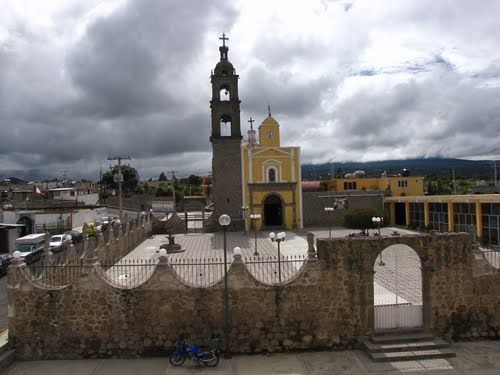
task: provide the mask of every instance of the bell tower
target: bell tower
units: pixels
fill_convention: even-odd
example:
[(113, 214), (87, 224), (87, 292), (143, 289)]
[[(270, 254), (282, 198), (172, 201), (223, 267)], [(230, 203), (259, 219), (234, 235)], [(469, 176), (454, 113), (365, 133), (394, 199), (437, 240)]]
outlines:
[(212, 98), (210, 102), (211, 112), (211, 140), (213, 151), (212, 167), (213, 177), (213, 188), (214, 210), (212, 217), (211, 224), (215, 224), (214, 230), (220, 229), (216, 222), (221, 214), (228, 214), (231, 218), (230, 229), (235, 230), (243, 229), (244, 223), (242, 216), (242, 182), (241, 159), (241, 142), (242, 138), (240, 124), (240, 102), (238, 94), (238, 76), (233, 66), (228, 59), (228, 47), (224, 44), (228, 39), (224, 34), (220, 39), (223, 45), (219, 47), (220, 59), (211, 75), (212, 93)]

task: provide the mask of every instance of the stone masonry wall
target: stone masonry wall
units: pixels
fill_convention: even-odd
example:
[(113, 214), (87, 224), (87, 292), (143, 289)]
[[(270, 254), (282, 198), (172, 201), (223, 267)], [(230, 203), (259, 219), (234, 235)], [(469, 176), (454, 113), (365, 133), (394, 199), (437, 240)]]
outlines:
[(477, 277), (473, 276), (474, 258), (470, 234), (461, 233), (457, 234), (446, 233), (437, 235), (407, 235), (399, 237), (391, 237), (347, 239), (318, 240), (318, 257), (333, 265), (347, 261), (351, 277), (355, 275), (362, 284), (357, 286), (363, 294), (361, 308), (366, 319), (366, 327), (373, 328), (373, 266), (377, 257), (382, 250), (394, 244), (406, 244), (416, 251), (420, 259), (422, 267), (422, 287), (424, 328), (437, 334), (456, 339), (483, 336), (500, 337), (500, 287), (498, 286), (499, 274), (494, 274)]
[[(498, 302), (498, 287), (487, 287), (488, 279), (474, 281), (469, 271), (471, 265), (470, 236), (460, 235), (426, 235), (404, 236), (397, 238), (323, 239), (317, 240), (318, 258), (309, 259), (290, 283), (279, 286), (266, 285), (256, 280), (249, 272), (239, 256), (235, 257), (228, 273), (230, 346), (232, 352), (245, 353), (328, 348), (338, 349), (357, 347), (360, 340), (373, 332), (373, 265), (379, 251), (395, 243), (404, 243), (414, 248), (421, 257), (427, 279), (424, 283), (425, 320), (429, 328), (440, 334), (456, 334), (454, 322), (462, 323), (479, 309), (484, 315), (475, 315), (470, 325), (485, 324), (498, 334)], [(209, 288), (191, 288), (182, 283), (166, 257), (161, 258), (150, 278), (137, 288), (129, 289), (112, 285), (104, 279), (99, 265), (87, 268), (84, 275), (65, 287), (53, 291), (38, 286), (23, 264), (14, 264), (9, 271), (8, 289), (9, 309), (9, 340), (15, 349), (18, 359), (25, 360), (57, 358), (63, 359), (97, 357), (131, 357), (149, 355), (164, 355), (173, 348), (179, 335), (188, 332), (194, 342), (205, 343), (211, 332), (223, 333), (223, 281)]]

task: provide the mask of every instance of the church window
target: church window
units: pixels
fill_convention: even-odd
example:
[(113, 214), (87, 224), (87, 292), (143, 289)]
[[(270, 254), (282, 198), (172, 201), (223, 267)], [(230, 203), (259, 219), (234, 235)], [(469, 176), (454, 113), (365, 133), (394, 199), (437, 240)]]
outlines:
[(229, 101), (230, 99), (230, 92), (228, 88), (228, 87), (223, 86), (220, 90), (219, 99), (221, 101)]
[(272, 131), (268, 131), (267, 134), (267, 136), (268, 138), (272, 138), (273, 136), (273, 132)]
[(220, 136), (224, 137), (228, 136), (227, 137), (231, 136), (231, 119), (229, 116), (225, 115), (221, 117), (220, 122)]
[(276, 182), (276, 169), (274, 168), (269, 168), (268, 173), (268, 182)]
[(407, 188), (408, 186), (408, 181), (406, 180), (398, 180), (398, 187), (401, 188)]

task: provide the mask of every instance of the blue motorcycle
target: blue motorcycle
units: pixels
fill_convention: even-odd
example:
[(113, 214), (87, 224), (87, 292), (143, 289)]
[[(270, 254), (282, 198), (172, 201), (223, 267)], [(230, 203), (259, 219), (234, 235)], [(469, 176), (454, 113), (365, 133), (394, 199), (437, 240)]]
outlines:
[(210, 367), (215, 367), (219, 362), (219, 347), (220, 335), (210, 335), (208, 350), (204, 350), (199, 346), (193, 343), (189, 343), (186, 337), (181, 337), (176, 346), (176, 350), (169, 355), (169, 362), (174, 366), (179, 366), (183, 364), (187, 358)]

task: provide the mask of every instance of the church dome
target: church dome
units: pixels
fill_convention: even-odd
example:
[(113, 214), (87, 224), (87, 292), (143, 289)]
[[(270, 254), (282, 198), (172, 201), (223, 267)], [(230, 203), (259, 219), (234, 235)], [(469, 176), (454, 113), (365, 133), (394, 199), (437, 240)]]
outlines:
[(234, 71), (234, 68), (232, 64), (227, 60), (223, 60), (219, 62), (218, 62), (216, 66), (214, 71), (215, 75), (233, 75)]

